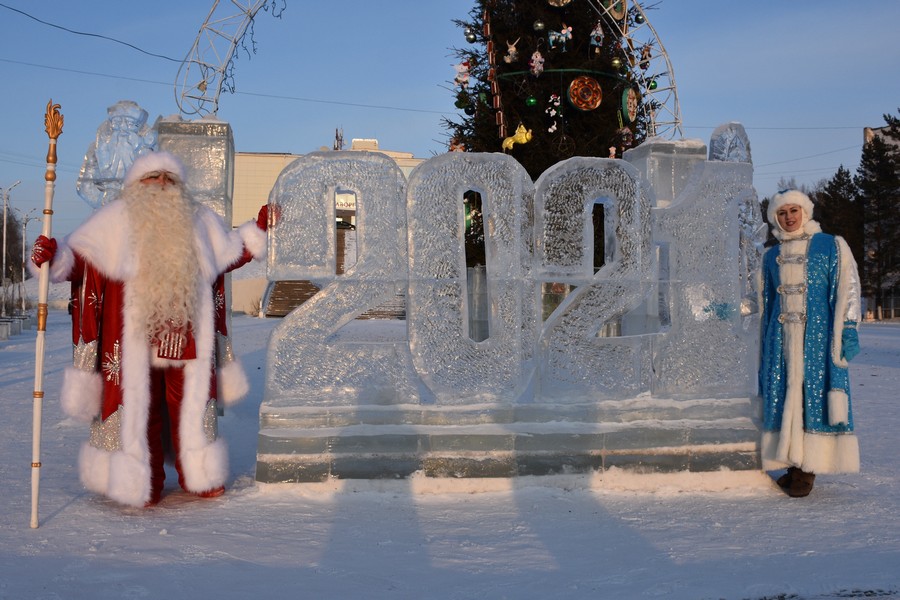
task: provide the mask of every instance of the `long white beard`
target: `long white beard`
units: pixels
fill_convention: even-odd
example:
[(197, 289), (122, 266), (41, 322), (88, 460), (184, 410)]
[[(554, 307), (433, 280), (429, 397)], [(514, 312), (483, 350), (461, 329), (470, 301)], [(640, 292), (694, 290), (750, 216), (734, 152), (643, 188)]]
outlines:
[(138, 263), (136, 277), (131, 284), (137, 292), (134, 297), (139, 313), (146, 323), (148, 337), (152, 339), (173, 328), (187, 327), (193, 320), (197, 303), (197, 288), (199, 277), (193, 231), (194, 204), (179, 185), (169, 185), (165, 187), (137, 183), (124, 190), (122, 198), (127, 204), (131, 234)]

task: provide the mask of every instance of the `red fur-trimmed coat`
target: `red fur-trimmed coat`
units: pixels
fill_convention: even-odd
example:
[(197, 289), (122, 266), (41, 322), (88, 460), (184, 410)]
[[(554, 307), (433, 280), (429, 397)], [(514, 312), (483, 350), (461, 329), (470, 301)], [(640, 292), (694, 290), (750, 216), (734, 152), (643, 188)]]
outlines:
[[(151, 350), (144, 328), (133, 306), (137, 291), (130, 286), (136, 275), (137, 262), (129, 233), (128, 214), (123, 201), (115, 201), (97, 211), (61, 243), (50, 269), (52, 281), (72, 281), (74, 301), (73, 322), (74, 366), (66, 368), (60, 397), (64, 411), (72, 417), (91, 422), (91, 438), (83, 445), (79, 458), (79, 475), (86, 488), (128, 505), (143, 506), (151, 497), (151, 478), (147, 433), (150, 393)], [(231, 405), (247, 393), (248, 383), (239, 362), (216, 346), (226, 333), (223, 273), (253, 258), (263, 258), (266, 253), (266, 233), (250, 221), (235, 230), (228, 230), (219, 215), (200, 205), (194, 215), (195, 250), (200, 276), (198, 282), (198, 308), (192, 324), (197, 358), (183, 361), (184, 393), (180, 417), (180, 462), (188, 491), (204, 491), (224, 485), (228, 474), (227, 447), (215, 434), (215, 400)]]

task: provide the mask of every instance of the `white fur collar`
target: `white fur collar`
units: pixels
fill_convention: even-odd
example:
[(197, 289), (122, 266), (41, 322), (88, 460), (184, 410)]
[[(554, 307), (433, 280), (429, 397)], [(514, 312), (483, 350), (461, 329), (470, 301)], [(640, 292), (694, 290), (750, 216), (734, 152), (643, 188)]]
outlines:
[(797, 239), (806, 236), (811, 236), (814, 234), (823, 232), (818, 222), (814, 220), (808, 220), (801, 228), (793, 232), (786, 232), (777, 226), (773, 227), (772, 230), (773, 236), (780, 241), (788, 241), (792, 239)]

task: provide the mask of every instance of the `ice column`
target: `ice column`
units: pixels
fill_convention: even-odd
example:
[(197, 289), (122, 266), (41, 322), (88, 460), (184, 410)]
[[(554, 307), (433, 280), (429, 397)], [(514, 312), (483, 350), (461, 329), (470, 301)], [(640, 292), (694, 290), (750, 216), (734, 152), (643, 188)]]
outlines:
[[(270, 205), (277, 205), (281, 215), (270, 233), (269, 279), (314, 281), (322, 290), (286, 317), (273, 332), (269, 345), (266, 388), (266, 406), (388, 404), (420, 401), (418, 379), (412, 369), (405, 329), (368, 331), (352, 322), (358, 315), (405, 292), (408, 271), (404, 177), (394, 162), (382, 153), (348, 152), (311, 153), (292, 162), (280, 175), (270, 195)], [(342, 275), (335, 275), (336, 259), (335, 190), (339, 189), (356, 194), (358, 262)]]
[[(661, 271), (668, 274), (661, 300), (670, 316), (670, 327), (657, 346), (655, 363), (656, 381), (653, 394), (685, 398), (720, 397), (748, 397), (755, 393), (755, 349), (757, 330), (755, 316), (742, 314), (742, 304), (753, 293), (749, 286), (758, 261), (758, 248), (753, 239), (758, 233), (760, 220), (757, 198), (752, 186), (752, 166), (749, 162), (712, 160), (696, 163), (682, 191), (668, 207), (653, 209), (654, 242), (660, 250)], [(714, 137), (710, 146), (718, 147), (720, 141)], [(653, 153), (652, 142), (644, 151)]]
[[(528, 216), (534, 187), (527, 173), (512, 157), (500, 154), (447, 153), (422, 164), (411, 174), (408, 199), (410, 261), (408, 310), (409, 338), (414, 364), (439, 403), (462, 404), (478, 401), (509, 402), (518, 399), (528, 385), (533, 371), (532, 357), (535, 334), (535, 306), (531, 301), (531, 222)], [(468, 334), (463, 194), (471, 189), (481, 194), (485, 233), (490, 336), (482, 342), (474, 342)]]
[(229, 123), (211, 117), (190, 121), (169, 117), (158, 122), (158, 147), (175, 155), (184, 163), (186, 171), (186, 187), (196, 200), (221, 215), (227, 226), (231, 226), (234, 179), (234, 142), (232, 129)]
[[(540, 398), (557, 402), (581, 402), (609, 398), (627, 398), (651, 390), (650, 354), (652, 331), (622, 331), (623, 335), (608, 337), (600, 335), (604, 327), (613, 324), (621, 331), (621, 321), (627, 314), (644, 309), (644, 301), (650, 290), (651, 272), (649, 200), (640, 183), (640, 173), (628, 163), (610, 159), (575, 157), (552, 166), (536, 182), (535, 214), (536, 228), (536, 279), (541, 282), (557, 282), (577, 286), (544, 323), (539, 346)], [(605, 264), (595, 274), (593, 260), (592, 206), (598, 199), (603, 199), (606, 236), (608, 249)]]

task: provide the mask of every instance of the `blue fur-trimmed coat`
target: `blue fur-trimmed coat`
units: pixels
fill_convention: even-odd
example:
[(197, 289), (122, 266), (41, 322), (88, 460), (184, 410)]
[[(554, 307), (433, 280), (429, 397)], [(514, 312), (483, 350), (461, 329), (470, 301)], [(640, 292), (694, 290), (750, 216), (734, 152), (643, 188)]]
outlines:
[(859, 282), (856, 265), (848, 246), (842, 238), (822, 233), (815, 220), (805, 223), (805, 235), (786, 239), (765, 253), (762, 266), (759, 389), (763, 404), (763, 435), (761, 449), (764, 469), (774, 469), (795, 466), (812, 473), (842, 473), (859, 471), (858, 442), (853, 430), (848, 363), (843, 354), (842, 335), (845, 327), (856, 328), (859, 318)]

